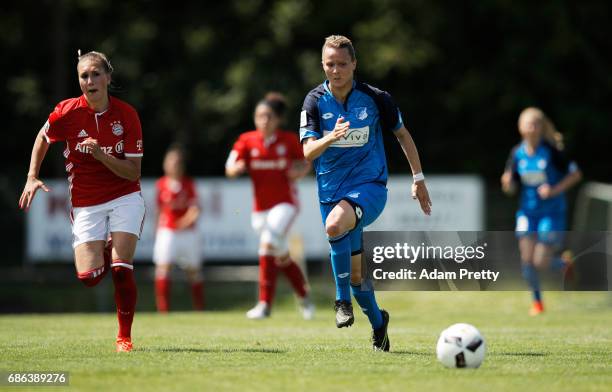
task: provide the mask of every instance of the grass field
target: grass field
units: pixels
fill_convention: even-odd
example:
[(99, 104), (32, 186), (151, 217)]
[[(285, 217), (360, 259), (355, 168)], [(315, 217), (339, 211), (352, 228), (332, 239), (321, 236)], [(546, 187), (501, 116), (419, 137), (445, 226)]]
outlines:
[[(223, 390), (264, 391), (277, 390), (328, 391), (349, 390), (374, 391), (412, 390), (417, 391), (483, 390), (610, 391), (612, 384), (612, 315), (611, 296), (606, 293), (545, 293), (548, 309), (542, 317), (534, 318), (527, 317), (528, 293), (522, 292), (453, 292), (379, 292), (379, 301), (390, 313), (391, 353), (373, 353), (369, 342), (370, 328), (365, 318), (360, 312), (352, 329), (335, 329), (331, 306), (319, 307), (315, 321), (302, 321), (289, 296), (278, 305), (270, 319), (261, 321), (246, 321), (243, 309), (199, 313), (181, 312), (163, 315), (147, 312), (138, 312), (134, 327), (135, 350), (128, 354), (114, 354), (115, 317), (111, 314), (73, 314), (0, 316), (0, 370), (61, 370), (70, 372), (70, 386), (52, 390), (147, 391), (180, 390)], [(444, 369), (435, 359), (434, 347), (440, 330), (455, 322), (468, 322), (477, 325), (487, 340), (488, 351), (483, 367), (475, 370)]]

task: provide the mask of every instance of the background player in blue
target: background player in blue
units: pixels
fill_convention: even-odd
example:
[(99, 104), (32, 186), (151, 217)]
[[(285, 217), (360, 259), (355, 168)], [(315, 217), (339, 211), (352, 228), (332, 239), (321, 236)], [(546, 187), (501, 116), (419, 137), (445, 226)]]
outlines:
[(419, 200), (422, 210), (429, 215), (431, 211), (431, 203), (425, 183), (417, 150), (411, 136), (404, 126), (400, 112), (388, 93), (354, 80), (356, 64), (355, 52), (350, 40), (343, 36), (330, 36), (325, 41), (322, 51), (322, 64), (327, 80), (307, 94), (301, 114), (300, 135), (306, 160), (314, 161), (321, 210), (326, 232), (331, 248), (331, 260), (336, 286), (336, 324), (338, 328), (351, 326), (354, 320), (351, 298), (351, 291), (373, 327), (372, 341), (374, 350), (388, 351), (390, 346), (387, 331), (389, 316), (386, 311), (379, 309), (371, 283), (361, 279), (362, 230), (380, 215), (385, 205), (387, 196), (387, 167), (382, 132), (394, 132), (410, 164), (414, 178), (412, 197)]
[(555, 255), (562, 245), (563, 233), (566, 229), (566, 209), (565, 192), (581, 180), (582, 175), (576, 164), (566, 159), (562, 153), (563, 145), (561, 133), (557, 132), (552, 123), (539, 108), (527, 108), (520, 114), (518, 128), (523, 141), (512, 149), (501, 179), (503, 191), (510, 194), (514, 192), (516, 182), (521, 184), (520, 205), (516, 215), (516, 229), (521, 257), (523, 276), (533, 291), (533, 304), (529, 314), (534, 315), (542, 313), (544, 309), (541, 296), (538, 271), (548, 268), (566, 272), (572, 262), (570, 252), (566, 252), (560, 257)]

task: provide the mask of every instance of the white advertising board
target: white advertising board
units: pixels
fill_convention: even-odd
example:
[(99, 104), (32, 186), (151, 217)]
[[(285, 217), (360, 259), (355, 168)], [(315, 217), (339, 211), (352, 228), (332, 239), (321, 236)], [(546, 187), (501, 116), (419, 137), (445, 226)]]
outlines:
[[(424, 216), (410, 194), (411, 176), (391, 176), (388, 183), (389, 195), (385, 211), (368, 230), (482, 230), (484, 219), (484, 198), (482, 181), (476, 176), (428, 176), (427, 182), (433, 204), (432, 216)], [(198, 224), (203, 246), (202, 255), (204, 260), (231, 260), (256, 261), (258, 240), (251, 228), (250, 219), (252, 203), (252, 191), (249, 179), (228, 180), (221, 178), (198, 178), (196, 182), (201, 206), (203, 211)], [(41, 262), (62, 260), (73, 261), (72, 238), (69, 215), (70, 207), (66, 180), (50, 180), (45, 183), (52, 189), (49, 193), (39, 192), (27, 216), (26, 227), (26, 255), (29, 262)], [(301, 238), (306, 259), (322, 259), (327, 257), (329, 248), (325, 236), (318, 205), (315, 179), (305, 179), (299, 183), (300, 214), (295, 223), (292, 236)], [(141, 239), (137, 248), (136, 259), (142, 261), (151, 260), (155, 234), (155, 200), (154, 179), (142, 179), (141, 185), (147, 208), (147, 215)]]

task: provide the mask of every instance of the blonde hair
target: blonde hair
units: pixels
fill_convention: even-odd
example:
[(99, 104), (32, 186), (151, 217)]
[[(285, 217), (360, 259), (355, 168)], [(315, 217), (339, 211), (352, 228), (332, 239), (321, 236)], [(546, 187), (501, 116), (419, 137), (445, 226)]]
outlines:
[(78, 61), (77, 66), (81, 61), (88, 60), (98, 62), (104, 69), (106, 73), (110, 75), (114, 69), (111, 64), (106, 55), (103, 53), (95, 51), (91, 51), (81, 55), (81, 51), (80, 48), (77, 52), (78, 56)]
[(563, 136), (556, 128), (554, 124), (542, 110), (536, 107), (528, 107), (522, 111), (519, 117), (519, 124), (521, 119), (527, 116), (532, 117), (540, 121), (542, 126), (542, 137), (548, 142), (554, 146), (559, 150), (564, 150), (564, 145)]
[(326, 38), (322, 50), (322, 55), (326, 47), (330, 47), (332, 48), (339, 49), (344, 48), (348, 50), (350, 56), (352, 61), (355, 61), (356, 57), (355, 54), (355, 50), (352, 43), (350, 39), (344, 36), (340, 35), (331, 35)]

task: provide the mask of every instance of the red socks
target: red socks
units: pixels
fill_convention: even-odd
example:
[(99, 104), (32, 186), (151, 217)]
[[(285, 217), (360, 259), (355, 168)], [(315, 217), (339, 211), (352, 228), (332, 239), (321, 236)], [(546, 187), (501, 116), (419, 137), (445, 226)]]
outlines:
[(204, 308), (203, 284), (203, 283), (204, 282), (200, 281), (191, 284), (191, 290), (193, 309), (199, 311), (203, 310)]
[(171, 283), (167, 276), (160, 278), (155, 278), (155, 294), (157, 310), (160, 312), (164, 313), (169, 311), (170, 293)]
[(77, 277), (85, 286), (90, 287), (97, 285), (108, 272), (109, 269), (104, 266), (97, 268), (81, 273), (77, 273)]
[(275, 257), (270, 255), (259, 255), (259, 301), (262, 301), (271, 304), (274, 298), (276, 285), (277, 267), (275, 261)]
[(78, 278), (85, 286), (90, 287), (96, 286), (104, 277), (108, 272), (110, 270), (111, 260), (112, 240), (109, 240), (106, 245), (103, 253), (104, 263), (102, 267), (97, 268), (81, 273), (76, 272)]
[(119, 325), (118, 337), (122, 338), (131, 337), (131, 330), (137, 297), (137, 289), (134, 277), (133, 269), (132, 265), (121, 260), (114, 260), (111, 266), (113, 280), (115, 288), (115, 300), (117, 308), (117, 314)]
[(296, 262), (292, 260), (289, 260), (289, 263), (284, 265), (280, 267), (283, 272), (288, 279), (291, 285), (298, 296), (302, 298), (307, 294), (305, 277)]

